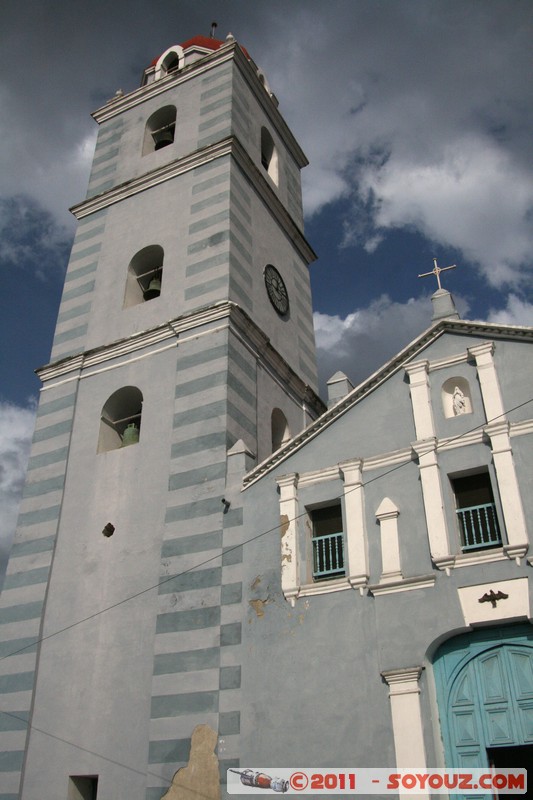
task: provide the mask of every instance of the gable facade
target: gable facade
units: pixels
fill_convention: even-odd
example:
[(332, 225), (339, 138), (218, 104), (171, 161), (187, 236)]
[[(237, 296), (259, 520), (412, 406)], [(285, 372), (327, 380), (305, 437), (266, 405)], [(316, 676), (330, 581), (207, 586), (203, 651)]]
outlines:
[[(256, 610), (260, 599), (262, 616), (250, 612), (243, 639), (251, 660), (247, 674), (257, 675), (256, 702), (248, 724), (257, 726), (265, 710), (260, 699), (268, 698), (268, 719), (280, 721), (284, 708), (292, 709), (285, 736), (267, 735), (261, 760), (285, 766), (304, 762), (333, 766), (487, 766), (488, 752), (502, 743), (486, 737), (461, 763), (450, 742), (449, 700), (436, 688), (434, 663), (442, 644), (474, 630), (483, 651), (483, 638), (511, 638), (516, 627), (530, 619), (530, 540), (533, 413), (531, 329), (505, 329), (443, 319), (266, 462), (246, 476), (244, 494), (245, 536), (266, 534), (245, 547), (250, 608)], [(332, 522), (328, 533), (316, 522), (339, 505), (343, 523)], [(531, 660), (523, 663), (526, 705), (533, 700)], [(314, 719), (325, 721), (332, 745), (324, 749), (322, 725), (314, 734)], [(267, 654), (276, 641), (276, 659), (269, 663)], [(529, 742), (530, 728), (518, 736), (521, 744)], [(258, 761), (251, 746), (250, 762)]]

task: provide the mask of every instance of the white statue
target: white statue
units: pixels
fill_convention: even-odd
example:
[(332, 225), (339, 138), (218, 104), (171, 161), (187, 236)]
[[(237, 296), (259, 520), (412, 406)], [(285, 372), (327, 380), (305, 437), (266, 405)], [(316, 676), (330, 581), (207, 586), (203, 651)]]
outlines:
[(457, 385), (454, 390), (453, 397), (453, 411), (455, 416), (460, 415), (466, 413), (466, 401), (465, 396), (461, 389)]

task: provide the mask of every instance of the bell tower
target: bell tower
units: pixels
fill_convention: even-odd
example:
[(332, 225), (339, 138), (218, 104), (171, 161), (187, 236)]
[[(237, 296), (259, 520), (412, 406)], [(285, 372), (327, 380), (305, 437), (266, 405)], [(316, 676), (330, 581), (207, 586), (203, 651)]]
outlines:
[(116, 96), (92, 115), (100, 126), (86, 199), (73, 208), (78, 226), (67, 271), (50, 363), (38, 371), (43, 384), (19, 525), (0, 605), (0, 783), (0, 800), (93, 799), (160, 800), (177, 769), (188, 762), (193, 730), (200, 724), (217, 733), (220, 770), (239, 764), (242, 602), (242, 512), (240, 490), (242, 474), (307, 425), (324, 408), (318, 398), (308, 265), (315, 257), (303, 235), (300, 172), (307, 160), (283, 119), (267, 83), (247, 53), (230, 35), (225, 41), (200, 36), (169, 48), (145, 70), (140, 89)]

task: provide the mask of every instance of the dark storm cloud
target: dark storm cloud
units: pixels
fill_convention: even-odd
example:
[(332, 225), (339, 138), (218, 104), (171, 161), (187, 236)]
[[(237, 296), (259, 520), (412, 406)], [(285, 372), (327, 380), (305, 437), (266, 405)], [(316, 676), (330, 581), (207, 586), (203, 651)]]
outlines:
[[(24, 3), (3, 0), (0, 10), (0, 246), (5, 263), (18, 265), (27, 256), (29, 268), (55, 271), (74, 225), (66, 209), (84, 197), (97, 127), (89, 115), (120, 88), (127, 92), (138, 87), (142, 69), (167, 47), (200, 33), (208, 35), (212, 20), (218, 21), (217, 38), (232, 32), (261, 67), (280, 102), (280, 110), (312, 163), (304, 172), (304, 199), (309, 215), (337, 199), (343, 222), (344, 246), (375, 252), (380, 271), (388, 266), (379, 260), (380, 244), (396, 228), (416, 231), (433, 245), (450, 248), (479, 271), (479, 292), (489, 283), (499, 288), (502, 307), (489, 312), (495, 321), (532, 323), (531, 295), (533, 180), (530, 133), (533, 128), (532, 66), (533, 3), (529, 0), (312, 0), (235, 0), (223, 3), (204, 0), (60, 0)], [(429, 324), (429, 300), (381, 297), (375, 287), (367, 308), (355, 308), (345, 317), (320, 313), (316, 318), (320, 370), (323, 378), (342, 368), (356, 383)], [(0, 429), (24, 422), (13, 442), (6, 433), (5, 446), (10, 453), (0, 508), (13, 520), (13, 491), (21, 484), (15, 454), (25, 452), (31, 429), (24, 409), (1, 406)], [(397, 330), (403, 331), (405, 341), (398, 342)], [(30, 371), (35, 363), (19, 366)]]
[[(33, 3), (31, 16), (26, 5), (9, 0), (2, 7), (2, 46), (0, 52), (0, 95), (3, 107), (0, 150), (1, 194), (30, 193), (63, 222), (68, 219), (64, 209), (82, 197), (96, 129), (88, 112), (106, 101), (120, 86), (125, 92), (137, 87), (142, 68), (169, 45), (210, 29), (213, 18), (218, 21), (217, 37), (223, 38), (230, 30), (263, 68), (285, 116), (312, 161), (304, 176), (306, 206), (311, 212), (341, 195), (354, 204), (346, 210), (347, 238), (374, 249), (388, 230), (412, 225), (431, 240), (460, 249), (495, 285), (520, 284), (527, 277), (533, 240), (528, 214), (533, 204), (533, 168), (530, 156), (530, 132), (533, 126), (531, 35), (533, 31), (533, 5), (527, 0), (426, 0), (335, 0), (327, 6), (317, 0), (224, 3), (133, 0)], [(356, 214), (362, 203), (373, 210), (362, 241)]]

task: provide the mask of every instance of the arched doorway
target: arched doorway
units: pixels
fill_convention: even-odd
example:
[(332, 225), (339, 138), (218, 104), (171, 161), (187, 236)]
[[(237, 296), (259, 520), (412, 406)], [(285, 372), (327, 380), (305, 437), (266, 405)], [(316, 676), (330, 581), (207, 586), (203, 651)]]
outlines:
[(434, 660), (434, 668), (441, 729), (447, 767), (467, 767), (530, 768), (529, 773), (533, 778), (533, 628), (530, 624), (472, 632), (456, 637), (444, 643), (438, 650)]

